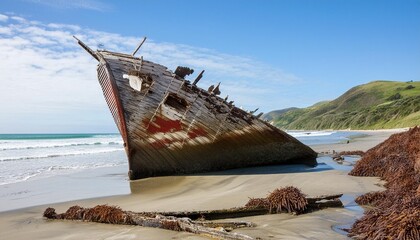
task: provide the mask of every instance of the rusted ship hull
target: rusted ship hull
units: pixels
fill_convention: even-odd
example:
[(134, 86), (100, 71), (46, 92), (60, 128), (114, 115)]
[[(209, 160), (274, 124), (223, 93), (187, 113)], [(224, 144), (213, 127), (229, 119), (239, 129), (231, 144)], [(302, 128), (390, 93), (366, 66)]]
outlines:
[(291, 136), (255, 116), (236, 107), (230, 102), (217, 96), (217, 92), (204, 90), (177, 75), (161, 65), (125, 54), (103, 51), (89, 51), (99, 61), (98, 68), (98, 78), (108, 105), (118, 128), (122, 136), (129, 163), (129, 179), (136, 179), (154, 176), (186, 174), (253, 166), (290, 163), (303, 163), (316, 165), (316, 153), (311, 149)]

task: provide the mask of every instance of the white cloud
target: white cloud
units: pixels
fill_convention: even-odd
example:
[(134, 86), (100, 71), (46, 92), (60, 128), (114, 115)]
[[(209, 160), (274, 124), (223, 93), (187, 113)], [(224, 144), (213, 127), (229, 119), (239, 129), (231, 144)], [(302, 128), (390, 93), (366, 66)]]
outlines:
[(0, 26), (0, 34), (9, 35), (13, 32), (9, 29), (11, 28), (3, 27)]
[(26, 22), (26, 19), (23, 18), (18, 16), (11, 16), (10, 18), (14, 20), (22, 23)]
[(64, 0), (26, 0), (29, 2), (45, 5), (51, 7), (64, 9), (75, 8), (80, 9), (84, 9), (98, 11), (105, 11), (111, 9), (110, 5), (106, 3), (100, 1), (94, 0), (70, 0), (72, 1)]
[(10, 18), (6, 15), (0, 14), (0, 22), (4, 22), (8, 21), (8, 18)]
[[(54, 23), (46, 24), (34, 21), (30, 21), (15, 15), (0, 15), (9, 20), (0, 27), (0, 51), (3, 55), (0, 59), (1, 84), (0, 93), (0, 132), (11, 131), (36, 131), (40, 132), (57, 131), (53, 126), (60, 126), (61, 131), (80, 131), (86, 128), (91, 131), (116, 131), (96, 78), (96, 61), (78, 46), (71, 35), (75, 35), (94, 49), (100, 44), (109, 50), (131, 53), (142, 38), (98, 31), (77, 26)], [(204, 88), (221, 81), (222, 96), (229, 94), (236, 104), (252, 110), (258, 107), (266, 110), (274, 108), (280, 92), (286, 93), (287, 86), (299, 80), (296, 76), (248, 58), (224, 54), (213, 50), (171, 43), (160, 43), (149, 39), (139, 53), (149, 60), (154, 61), (173, 69), (180, 65), (192, 67), (196, 70), (194, 78), (202, 68), (206, 70), (205, 76), (199, 84)], [(12, 124), (21, 124), (14, 130), (9, 130)], [(273, 101), (267, 101), (270, 97)]]

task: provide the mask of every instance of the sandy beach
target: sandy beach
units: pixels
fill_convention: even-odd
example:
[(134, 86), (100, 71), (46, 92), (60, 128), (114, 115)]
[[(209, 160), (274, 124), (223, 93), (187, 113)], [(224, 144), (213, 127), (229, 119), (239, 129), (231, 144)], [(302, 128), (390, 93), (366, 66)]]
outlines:
[[(12, 185), (14, 189), (2, 186), (0, 194), (11, 196), (2, 199), (0, 217), (1, 239), (209, 239), (193, 234), (132, 226), (116, 226), (105, 224), (65, 221), (54, 221), (43, 219), (42, 214), (47, 207), (53, 207), (59, 212), (63, 212), (69, 207), (75, 205), (90, 207), (100, 204), (116, 205), (125, 210), (138, 211), (168, 211), (221, 209), (242, 206), (248, 201), (249, 197), (265, 197), (268, 192), (283, 186), (296, 186), (309, 196), (343, 193), (344, 208), (333, 208), (302, 215), (278, 214), (243, 218), (239, 219), (253, 222), (257, 227), (234, 230), (238, 232), (264, 239), (348, 239), (338, 229), (343, 226), (347, 227), (364, 212), (354, 201), (355, 196), (371, 191), (377, 191), (382, 189), (380, 182), (377, 178), (355, 177), (347, 175), (351, 167), (338, 165), (327, 156), (318, 157), (319, 166), (315, 168), (299, 165), (275, 166), (241, 169), (194, 175), (150, 178), (131, 182), (127, 180), (125, 167), (107, 168), (93, 172), (83, 172), (71, 175)], [(317, 152), (326, 152), (350, 150), (366, 150), (378, 144), (394, 133), (404, 131), (403, 129), (389, 131), (364, 131), (363, 137), (353, 139), (348, 143), (310, 146)], [(32, 197), (20, 197), (20, 195), (30, 194), (32, 190)], [(76, 200), (65, 202), (69, 195)]]

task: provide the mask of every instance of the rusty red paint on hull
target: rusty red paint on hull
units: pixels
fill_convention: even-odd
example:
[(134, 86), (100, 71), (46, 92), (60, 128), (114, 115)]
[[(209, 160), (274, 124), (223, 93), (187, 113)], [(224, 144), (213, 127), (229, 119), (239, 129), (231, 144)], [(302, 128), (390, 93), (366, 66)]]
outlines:
[[(164, 66), (123, 54), (104, 51), (99, 51), (95, 53), (100, 61), (100, 69), (107, 70), (97, 72), (106, 99), (115, 121), (127, 145), (126, 149), (129, 161), (129, 179), (135, 179), (154, 176), (183, 174), (271, 164), (308, 162), (316, 165), (316, 153), (311, 149), (286, 133), (253, 115), (238, 108), (211, 92), (206, 91), (175, 75)], [(149, 80), (148, 85), (142, 84), (142, 91), (136, 91), (125, 76), (127, 74), (134, 77), (141, 77), (148, 76)], [(183, 101), (177, 102), (167, 101), (167, 96), (173, 96)], [(132, 76), (133, 68), (137, 74)]]
[(151, 134), (162, 133), (166, 133), (178, 131), (182, 130), (182, 124), (180, 120), (176, 120), (164, 119), (165, 118), (159, 116), (155, 116), (151, 122), (150, 119), (144, 119), (143, 122), (144, 126), (147, 127), (147, 132)]
[(157, 149), (161, 148), (165, 148), (166, 147), (170, 144), (174, 142), (175, 141), (165, 138), (163, 139), (161, 139), (151, 143), (152, 146)]
[[(173, 143), (184, 143), (185, 140), (190, 140), (194, 139), (198, 137), (208, 136), (208, 132), (203, 129), (198, 127), (193, 128), (186, 132), (187, 126), (183, 125), (180, 120), (171, 120), (164, 117), (159, 116), (155, 116), (151, 122), (147, 119), (143, 120), (144, 125), (150, 135), (150, 136), (154, 136), (155, 140), (150, 143), (151, 146), (156, 149), (165, 148), (169, 146)], [(165, 134), (169, 134), (172, 133), (178, 133), (180, 134), (185, 133), (182, 135), (188, 136), (187, 139), (181, 138), (171, 138), (171, 139), (163, 137)], [(163, 136), (157, 134), (164, 134)]]
[(202, 136), (208, 136), (208, 134), (204, 129), (200, 128), (195, 128), (191, 130), (188, 132), (188, 136), (191, 140), (192, 139)]

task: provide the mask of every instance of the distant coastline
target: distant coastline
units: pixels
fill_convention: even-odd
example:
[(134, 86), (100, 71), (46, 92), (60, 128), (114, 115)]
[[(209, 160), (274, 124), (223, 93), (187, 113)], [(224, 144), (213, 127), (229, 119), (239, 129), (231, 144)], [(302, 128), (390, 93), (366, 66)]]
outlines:
[(373, 130), (389, 129), (413, 127), (420, 125), (420, 81), (398, 82), (400, 81), (374, 81), (369, 83), (353, 87), (337, 98), (331, 101), (326, 101), (320, 102), (306, 108), (289, 108), (270, 112), (264, 115), (264, 119), (276, 126), (283, 129), (336, 129)]

